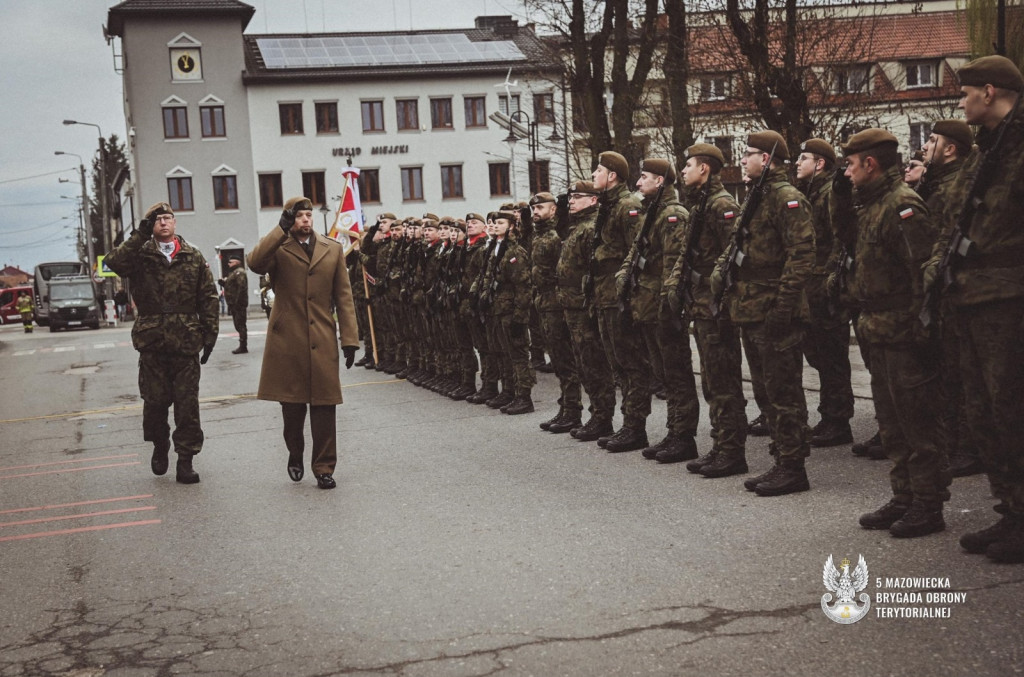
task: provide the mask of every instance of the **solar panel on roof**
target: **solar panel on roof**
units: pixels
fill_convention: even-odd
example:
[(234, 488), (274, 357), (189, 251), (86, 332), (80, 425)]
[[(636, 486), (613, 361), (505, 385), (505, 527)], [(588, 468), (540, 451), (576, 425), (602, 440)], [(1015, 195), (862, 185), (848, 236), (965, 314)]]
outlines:
[(526, 57), (512, 41), (471, 42), (462, 32), (416, 35), (346, 36), (291, 38), (257, 38), (256, 43), (267, 69), (290, 68), (368, 66), (381, 64), (413, 65), (447, 63), (478, 63), (492, 61), (526, 60)]

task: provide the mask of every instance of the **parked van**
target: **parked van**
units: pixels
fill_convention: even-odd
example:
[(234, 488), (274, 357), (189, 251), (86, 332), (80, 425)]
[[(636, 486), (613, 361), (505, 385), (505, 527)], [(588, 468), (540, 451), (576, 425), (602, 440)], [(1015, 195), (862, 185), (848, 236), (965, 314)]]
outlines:
[(18, 286), (16, 287), (0, 289), (0, 324), (22, 324), (21, 316), (17, 309), (17, 303), (18, 297), (25, 293), (32, 294), (32, 286)]
[(98, 302), (94, 284), (90, 276), (53, 276), (47, 284), (47, 294), (43, 300), (49, 304), (49, 328), (51, 332), (69, 328), (87, 326), (93, 329), (99, 329), (103, 311)]

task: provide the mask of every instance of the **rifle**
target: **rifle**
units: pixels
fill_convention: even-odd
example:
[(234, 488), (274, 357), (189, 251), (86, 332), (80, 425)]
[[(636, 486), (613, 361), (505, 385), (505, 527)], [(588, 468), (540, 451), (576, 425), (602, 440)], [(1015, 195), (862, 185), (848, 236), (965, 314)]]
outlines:
[(452, 270), (450, 280), (454, 279), (454, 283), (449, 282), (448, 295), (447, 300), (448, 306), (452, 311), (457, 311), (460, 303), (464, 284), (465, 261), (468, 247), (467, 240), (460, 245), (456, 242), (456, 251), (451, 255), (456, 261), (453, 272)]
[(836, 284), (834, 290), (829, 295), (829, 314), (835, 316), (839, 313), (840, 299), (848, 287), (849, 275), (852, 270), (854, 259), (850, 254), (847, 245), (841, 241), (839, 250), (831, 273), (836, 275)]
[(619, 299), (618, 308), (625, 322), (629, 323), (631, 319), (630, 301), (639, 283), (639, 275), (646, 267), (648, 254), (650, 246), (650, 233), (656, 219), (665, 188), (664, 182), (659, 188), (650, 204), (641, 229), (633, 243), (633, 255), (627, 273), (624, 290)]
[(471, 309), (475, 312), (479, 309), (479, 304), (483, 291), (483, 282), (486, 276), (486, 271), (489, 264), (491, 255), (496, 244), (495, 238), (488, 237), (482, 248), (481, 256), (483, 260), (478, 271), (475, 279), (471, 286), (470, 305)]
[(597, 251), (601, 243), (603, 230), (610, 216), (611, 205), (603, 191), (599, 199), (598, 211), (595, 223), (592, 247), (588, 265), (588, 271), (583, 280), (583, 290), (585, 307), (592, 307), (593, 300), (595, 279), (597, 274)]
[(490, 274), (485, 273), (483, 277), (483, 283), (490, 279), (490, 283), (485, 285), (480, 294), (478, 306), (481, 322), (485, 322), (488, 314), (493, 304), (494, 295), (500, 285), (498, 277), (500, 270), (500, 265), (509, 241), (507, 236), (495, 245), (496, 253), (490, 256), (487, 261), (486, 269)]
[(959, 258), (967, 258), (974, 243), (968, 237), (970, 225), (995, 174), (1001, 155), (1002, 145), (1006, 130), (1018, 111), (1024, 95), (1019, 95), (1013, 108), (1001, 123), (994, 142), (980, 162), (969, 189), (967, 199), (960, 213), (949, 242), (936, 270), (935, 282), (925, 291), (919, 318), (924, 328), (928, 328), (932, 320), (933, 313), (937, 311), (940, 296), (955, 283), (955, 264)]
[(741, 267), (746, 257), (742, 250), (743, 240), (748, 233), (749, 225), (753, 217), (758, 210), (760, 202), (766, 190), (765, 185), (774, 157), (777, 147), (777, 142), (770, 152), (768, 161), (764, 166), (756, 184), (752, 186), (744, 201), (740, 220), (733, 233), (726, 257), (723, 284), (721, 291), (713, 296), (710, 308), (714, 318), (718, 320), (721, 310), (721, 304), (725, 295), (735, 284), (735, 278), (736, 270)]
[(689, 230), (682, 250), (679, 293), (683, 303), (682, 311), (680, 317), (684, 317), (695, 301), (693, 293), (693, 287), (699, 283), (702, 276), (693, 269), (693, 260), (696, 253), (696, 246), (700, 240), (706, 215), (707, 203), (710, 195), (711, 181), (710, 176), (702, 188), (696, 208), (691, 216)]

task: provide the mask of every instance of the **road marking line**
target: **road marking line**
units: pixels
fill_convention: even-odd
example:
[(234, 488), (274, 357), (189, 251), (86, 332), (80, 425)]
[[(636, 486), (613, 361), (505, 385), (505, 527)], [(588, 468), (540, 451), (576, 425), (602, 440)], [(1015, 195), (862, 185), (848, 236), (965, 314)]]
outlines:
[(128, 466), (133, 465), (140, 465), (139, 461), (125, 463), (100, 465), (77, 468), (66, 468), (62, 469), (20, 474), (14, 475), (0, 476), (0, 480), (37, 476), (51, 474), (55, 474), (65, 472), (74, 472), (99, 469)]
[(112, 348), (116, 347), (117, 343), (102, 343), (98, 344), (94, 344), (93, 347), (95, 349), (105, 349)]
[(0, 511), (0, 515), (25, 512), (56, 509), (103, 503), (151, 498), (155, 495), (146, 493), (145, 495), (138, 495), (113, 498), (99, 499), (61, 504), (55, 504), (42, 506), (11, 509)]
[(71, 460), (48, 462), (44, 463), (16, 466), (0, 467), (0, 472), (12, 470), (17, 470), (40, 467), (73, 463), (81, 463), (95, 461), (128, 458), (133, 458), (138, 456), (138, 454), (126, 454), (122, 455), (104, 456)]
[(14, 352), (12, 356), (16, 357), (21, 356), (27, 356), (36, 353), (36, 349), (31, 349), (29, 350), (23, 350)]
[(23, 520), (8, 522), (0, 522), (0, 528), (6, 527), (48, 522), (99, 516), (149, 510), (155, 510), (157, 506), (141, 506), (139, 507), (118, 509), (77, 514)]
[(59, 346), (53, 348), (53, 352), (66, 352), (73, 351), (77, 348), (74, 346)]
[(38, 538), (50, 536), (63, 535), (93, 531), (126, 527), (147, 525), (162, 523), (159, 519), (104, 525), (99, 525), (44, 532), (38, 532), (13, 536), (0, 537), (0, 542)]

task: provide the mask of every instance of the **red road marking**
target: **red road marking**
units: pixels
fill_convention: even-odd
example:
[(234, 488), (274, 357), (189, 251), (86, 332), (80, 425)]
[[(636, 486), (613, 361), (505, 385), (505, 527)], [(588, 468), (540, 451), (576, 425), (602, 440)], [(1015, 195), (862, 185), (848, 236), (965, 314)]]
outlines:
[(158, 519), (150, 520), (84, 527), (44, 532), (38, 532), (13, 536), (0, 537), (0, 542), (36, 538), (101, 530), (144, 525), (158, 524), (162, 521)]
[(39, 467), (73, 463), (81, 463), (93, 461), (127, 458), (137, 457), (139, 454), (127, 454), (123, 455), (106, 456), (62, 461), (57, 461), (44, 463), (16, 466), (0, 467), (0, 471), (16, 470)]
[(147, 510), (155, 510), (157, 506), (139, 506), (141, 507), (119, 509), (69, 515), (23, 520), (4, 523), (0, 521), (0, 528), (5, 527), (47, 522), (99, 516)]
[(125, 463), (101, 465), (77, 468), (69, 468), (14, 475), (0, 476), (0, 480), (35, 476), (67, 472), (73, 472), (125, 466), (136, 465), (140, 465), (139, 461)]
[(57, 509), (62, 508), (111, 502), (152, 498), (153, 494), (139, 495), (114, 498), (101, 499), (62, 504), (47, 505), (43, 506), (12, 509), (4, 510), (0, 510), (0, 515), (5, 514), (43, 510)]

